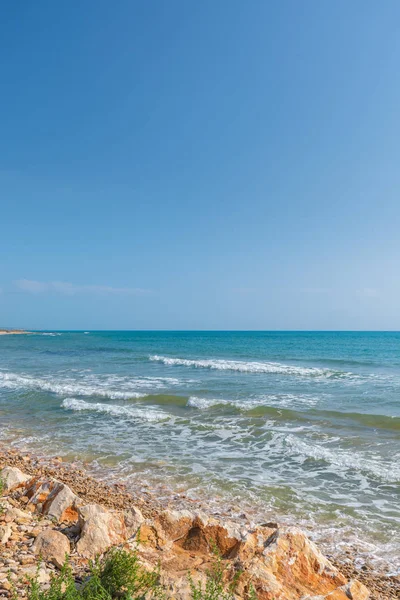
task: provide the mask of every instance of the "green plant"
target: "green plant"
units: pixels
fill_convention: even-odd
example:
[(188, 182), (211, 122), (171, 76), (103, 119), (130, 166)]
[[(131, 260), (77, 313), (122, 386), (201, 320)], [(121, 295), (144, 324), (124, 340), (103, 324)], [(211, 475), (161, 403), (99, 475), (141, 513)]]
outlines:
[[(0, 475), (0, 499), (3, 494), (5, 490), (5, 486), (3, 478)], [(5, 512), (5, 508), (3, 504), (0, 501), (0, 515), (1, 515)]]
[(112, 600), (112, 597), (103, 587), (98, 573), (93, 573), (88, 580), (84, 585), (81, 591), (81, 598), (84, 600)]
[(137, 548), (132, 553), (120, 548), (116, 548), (111, 550), (105, 558), (92, 569), (93, 573), (97, 575), (101, 584), (111, 597), (126, 600), (137, 600), (141, 598), (149, 592), (158, 592), (159, 571), (148, 572), (144, 569), (139, 560)]
[(214, 550), (215, 558), (211, 567), (207, 572), (207, 578), (204, 585), (200, 581), (195, 583), (190, 573), (188, 574), (192, 600), (233, 600), (240, 572), (236, 573), (227, 588), (225, 584), (225, 577), (228, 571), (227, 567), (224, 564), (222, 558), (215, 548)]
[(257, 594), (255, 589), (252, 583), (249, 584), (248, 595), (248, 600), (258, 600)]
[(59, 574), (53, 576), (48, 590), (41, 590), (37, 576), (29, 581), (28, 600), (78, 600), (81, 598), (81, 594), (76, 588), (72, 570), (67, 558), (61, 569)]
[(7, 576), (8, 583), (9, 583), (11, 587), (10, 592), (11, 593), (10, 600), (18, 600), (18, 593), (14, 582), (11, 578), (11, 571), (8, 571)]

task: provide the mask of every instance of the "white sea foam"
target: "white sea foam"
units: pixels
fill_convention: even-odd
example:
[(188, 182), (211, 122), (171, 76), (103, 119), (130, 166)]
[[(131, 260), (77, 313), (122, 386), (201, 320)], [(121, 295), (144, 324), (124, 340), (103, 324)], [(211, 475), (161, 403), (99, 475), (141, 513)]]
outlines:
[(366, 473), (387, 482), (396, 482), (400, 481), (400, 465), (396, 460), (390, 465), (386, 465), (376, 456), (363, 454), (338, 448), (332, 448), (309, 441), (307, 442), (289, 434), (284, 438), (284, 446), (290, 449), (291, 454), (295, 454), (304, 459), (311, 458), (317, 460), (322, 460), (335, 467), (339, 468), (341, 472), (344, 470), (354, 470), (362, 473)]
[(188, 401), (187, 406), (200, 409), (207, 409), (219, 405), (228, 405), (233, 403), (227, 400), (219, 399), (203, 398), (194, 396), (190, 396)]
[(108, 414), (115, 417), (121, 417), (128, 419), (143, 420), (153, 422), (164, 420), (169, 418), (168, 414), (150, 407), (143, 408), (139, 407), (111, 405), (100, 403), (92, 403), (82, 400), (74, 398), (66, 398), (62, 403), (63, 408), (75, 411), (90, 411)]
[(123, 399), (140, 398), (164, 388), (169, 385), (177, 385), (180, 380), (173, 378), (132, 378), (113, 376), (99, 376), (91, 374), (75, 378), (61, 377), (33, 377), (29, 375), (0, 371), (0, 388), (41, 390), (63, 395), (98, 396), (114, 399)]
[(292, 408), (308, 406), (315, 406), (319, 401), (318, 397), (307, 394), (300, 395), (292, 394), (270, 394), (254, 398), (250, 398), (243, 400), (230, 400), (218, 398), (206, 398), (194, 396), (190, 396), (187, 405), (202, 410), (206, 410), (215, 406), (225, 405), (229, 405), (237, 409), (245, 411), (264, 406), (268, 407), (271, 406), (275, 408)]
[(34, 334), (44, 336), (48, 336), (53, 337), (60, 336), (63, 334), (59, 332), (33, 332)]
[(224, 371), (233, 371), (245, 373), (263, 373), (289, 375), (304, 377), (323, 377), (327, 378), (334, 377), (352, 377), (357, 378), (357, 376), (348, 372), (335, 371), (328, 369), (312, 367), (302, 367), (272, 362), (243, 361), (216, 359), (210, 359), (196, 360), (155, 355), (150, 355), (149, 360), (162, 363), (168, 366), (181, 366), (197, 368), (203, 368)]

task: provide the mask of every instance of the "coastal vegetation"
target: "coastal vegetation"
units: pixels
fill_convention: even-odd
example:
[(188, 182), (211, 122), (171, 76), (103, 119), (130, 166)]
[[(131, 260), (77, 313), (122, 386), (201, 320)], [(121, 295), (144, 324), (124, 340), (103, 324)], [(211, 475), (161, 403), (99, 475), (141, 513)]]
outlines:
[[(137, 549), (130, 552), (122, 548), (114, 548), (102, 559), (98, 558), (91, 563), (89, 577), (80, 587), (76, 586), (75, 578), (67, 556), (59, 572), (52, 577), (49, 588), (43, 591), (37, 577), (31, 578), (28, 582), (27, 600), (140, 600), (144, 598), (158, 600), (168, 600), (168, 593), (160, 583), (160, 574), (158, 568), (148, 572), (141, 564)], [(236, 578), (226, 587), (225, 582), (227, 569), (223, 564), (220, 556), (216, 555), (212, 566), (207, 572), (207, 578), (205, 584), (195, 583), (190, 573), (187, 574), (191, 592), (191, 600), (233, 600), (236, 582)], [(12, 600), (18, 600), (19, 596), (16, 586), (11, 584)], [(249, 587), (248, 600), (256, 600), (257, 597), (253, 587)]]

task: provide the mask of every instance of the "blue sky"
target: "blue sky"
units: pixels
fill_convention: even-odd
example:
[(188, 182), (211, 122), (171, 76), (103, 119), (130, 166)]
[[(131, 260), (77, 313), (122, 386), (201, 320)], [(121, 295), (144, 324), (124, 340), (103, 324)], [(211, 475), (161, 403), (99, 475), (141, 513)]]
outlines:
[(0, 97), (0, 192), (1, 196), (0, 326), (54, 329), (114, 329), (400, 329), (400, 78), (400, 5), (397, 0), (273, 1), (204, 0), (138, 1), (24, 2), (4, 4), (0, 24)]

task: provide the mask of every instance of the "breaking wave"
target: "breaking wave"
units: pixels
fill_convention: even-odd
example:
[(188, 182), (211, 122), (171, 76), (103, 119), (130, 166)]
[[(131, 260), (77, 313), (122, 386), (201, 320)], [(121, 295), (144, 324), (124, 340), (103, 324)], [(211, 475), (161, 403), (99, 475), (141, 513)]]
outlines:
[(165, 413), (151, 408), (129, 407), (99, 403), (92, 403), (82, 400), (74, 398), (66, 398), (62, 403), (63, 408), (74, 411), (93, 411), (99, 413), (104, 413), (116, 417), (122, 417), (126, 419), (143, 420), (151, 422), (156, 422), (168, 419), (170, 417)]
[(302, 377), (346, 378), (356, 378), (360, 377), (353, 373), (322, 368), (312, 367), (302, 367), (272, 362), (242, 361), (218, 359), (210, 359), (196, 360), (155, 355), (150, 355), (150, 361), (162, 363), (168, 366), (180, 366), (209, 369), (223, 371), (233, 371), (245, 373), (256, 373), (273, 374), (292, 375)]
[(103, 377), (99, 377), (95, 375), (87, 375), (83, 378), (75, 379), (63, 377), (57, 378), (34, 377), (22, 374), (0, 371), (0, 388), (15, 390), (39, 390), (69, 396), (73, 395), (84, 396), (98, 396), (113, 399), (135, 399), (145, 397), (151, 391), (162, 389), (168, 385), (177, 385), (179, 380), (172, 378), (132, 378), (113, 376)]

